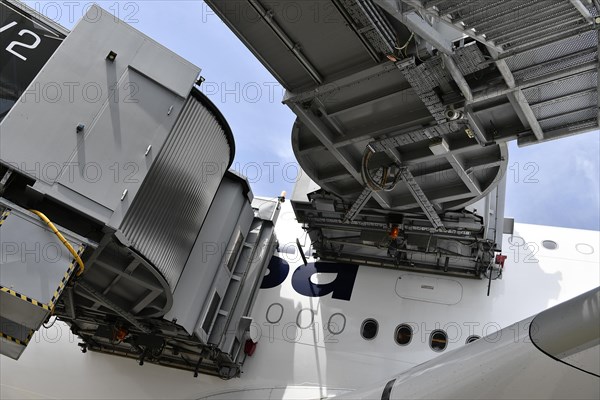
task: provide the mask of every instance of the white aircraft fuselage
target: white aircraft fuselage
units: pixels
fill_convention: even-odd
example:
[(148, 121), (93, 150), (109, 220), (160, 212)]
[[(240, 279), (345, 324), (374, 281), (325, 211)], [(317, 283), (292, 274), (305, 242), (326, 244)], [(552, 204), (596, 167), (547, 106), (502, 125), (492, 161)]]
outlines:
[[(195, 379), (190, 372), (150, 364), (138, 365), (135, 360), (90, 352), (82, 354), (77, 345), (78, 339), (60, 322), (38, 332), (19, 361), (0, 357), (2, 398), (302, 398), (322, 398), (365, 388), (430, 360), (435, 365), (436, 357), (442, 355), (446, 362), (463, 356), (453, 350), (463, 348), (470, 337), (483, 337), (468, 349), (478, 346), (501, 347), (522, 354), (532, 347), (528, 340), (528, 323), (513, 324), (596, 287), (599, 281), (599, 232), (516, 224), (513, 236), (504, 236), (503, 253), (507, 256), (502, 279), (493, 280), (487, 297), (488, 280), (457, 278), (407, 271), (338, 264), (316, 263), (311, 257), (305, 266), (294, 242), (297, 237), (303, 242), (304, 234), (289, 205), (285, 202), (277, 226), (279, 252), (272, 261), (253, 310), (252, 338), (258, 343), (254, 353), (246, 359), (241, 377), (227, 380), (201, 375)], [(413, 332), (407, 344), (401, 345), (395, 341), (396, 330), (399, 325), (409, 325)], [(443, 331), (447, 334), (446, 347), (440, 352), (431, 347), (433, 331)], [(374, 337), (365, 340), (360, 334), (365, 320), (375, 320), (378, 326)], [(494, 361), (477, 356), (482, 368), (494, 369)], [(555, 250), (546, 249), (541, 243), (550, 239), (559, 245)], [(453, 370), (440, 367), (437, 372), (441, 380)], [(437, 335), (432, 342), (434, 348), (440, 343)], [(503, 392), (489, 392), (496, 397)]]

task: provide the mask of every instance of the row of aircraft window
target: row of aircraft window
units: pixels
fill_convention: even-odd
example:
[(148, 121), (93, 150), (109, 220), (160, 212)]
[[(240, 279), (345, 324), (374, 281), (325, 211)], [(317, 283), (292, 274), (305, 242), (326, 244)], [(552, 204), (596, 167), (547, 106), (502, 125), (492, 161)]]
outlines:
[[(584, 255), (591, 255), (595, 253), (595, 248), (589, 244), (583, 243), (577, 243), (574, 248), (580, 253)], [(508, 240), (511, 245), (521, 247), (521, 246), (536, 245), (535, 243), (526, 243), (524, 238), (514, 235), (508, 238)], [(555, 241), (551, 240), (543, 240), (541, 243), (543, 247), (549, 250), (556, 250), (559, 248), (559, 244)]]
[[(442, 352), (447, 348), (448, 340), (447, 333), (443, 330), (439, 329), (431, 332), (429, 336), (429, 344), (432, 350), (438, 352)], [(396, 328), (394, 336), (395, 341), (398, 345), (403, 346), (410, 344), (413, 336), (413, 330), (411, 326), (407, 324), (401, 324)], [(361, 326), (361, 336), (366, 340), (371, 340), (375, 338), (378, 332), (378, 323), (375, 319), (369, 318), (364, 321)], [(480, 337), (476, 335), (471, 335), (466, 340), (467, 344), (479, 339)]]
[[(448, 344), (448, 336), (446, 332), (440, 328), (431, 332), (429, 336), (429, 344), (432, 350), (439, 352), (444, 351)], [(334, 336), (342, 333), (346, 327), (346, 316), (342, 313), (337, 312), (331, 315), (328, 320), (326, 326), (329, 333)], [(406, 346), (412, 341), (413, 333), (413, 328), (408, 324), (404, 323), (397, 326), (394, 336), (395, 342), (401, 346)], [(376, 319), (368, 318), (361, 323), (360, 333), (363, 339), (368, 340), (374, 339), (378, 335), (379, 325)], [(302, 329), (310, 328), (314, 323), (314, 311), (310, 309), (306, 308), (299, 311), (296, 318), (296, 326)], [(284, 307), (279, 303), (273, 303), (268, 308), (266, 314), (266, 319), (268, 323), (275, 324), (279, 323), (284, 313)], [(473, 334), (466, 339), (467, 344), (473, 342), (481, 337)]]

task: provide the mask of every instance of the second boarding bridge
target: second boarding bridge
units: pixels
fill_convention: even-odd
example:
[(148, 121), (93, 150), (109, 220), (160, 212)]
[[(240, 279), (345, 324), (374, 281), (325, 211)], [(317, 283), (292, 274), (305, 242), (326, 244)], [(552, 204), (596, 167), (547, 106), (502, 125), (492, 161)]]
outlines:
[(338, 0), (310, 2), (255, 0), (221, 1), (206, 0), (210, 6), (287, 90), (284, 102), (298, 117), (292, 130), (293, 149), (300, 165), (311, 179), (298, 184), (292, 200), (298, 220), (307, 228), (316, 253), (322, 259), (491, 279), (501, 276), (502, 258), (499, 254), (502, 231), (511, 232), (511, 220), (504, 220), (505, 175), (508, 159), (507, 142), (515, 140), (521, 147), (598, 129), (598, 0), (510, 0), (506, 1), (408, 0)]

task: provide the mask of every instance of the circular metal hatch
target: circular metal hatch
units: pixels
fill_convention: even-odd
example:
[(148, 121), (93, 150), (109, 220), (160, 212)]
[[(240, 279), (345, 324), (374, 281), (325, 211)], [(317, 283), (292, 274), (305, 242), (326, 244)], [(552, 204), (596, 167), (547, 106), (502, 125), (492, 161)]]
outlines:
[[(505, 143), (492, 144), (484, 147), (468, 136), (464, 129), (459, 129), (440, 138), (420, 140), (393, 147), (402, 160), (402, 165), (408, 168), (427, 197), (436, 207), (438, 213), (449, 210), (462, 208), (482, 198), (498, 185), (506, 170), (508, 161), (508, 150)], [(301, 121), (296, 120), (292, 134), (292, 142), (295, 155), (304, 171), (323, 189), (341, 197), (350, 204), (356, 200), (365, 187), (361, 177), (361, 167), (364, 151), (375, 138), (365, 137), (352, 139), (343, 137), (335, 139), (329, 146), (320, 141)], [(419, 205), (405, 183), (401, 179), (391, 191), (378, 191), (377, 197), (370, 200), (366, 207), (394, 211), (407, 212), (419, 210)], [(386, 152), (374, 153), (369, 163), (369, 168), (372, 172), (380, 168), (394, 163), (393, 158)], [(437, 151), (443, 138), (444, 151)], [(411, 131), (393, 136), (412, 135)], [(388, 133), (384, 138), (393, 135)]]

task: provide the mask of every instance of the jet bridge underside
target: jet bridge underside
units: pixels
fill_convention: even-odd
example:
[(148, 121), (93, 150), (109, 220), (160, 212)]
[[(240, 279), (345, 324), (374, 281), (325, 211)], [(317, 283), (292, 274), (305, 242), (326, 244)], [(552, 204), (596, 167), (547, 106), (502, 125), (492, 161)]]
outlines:
[(210, 6), (287, 90), (284, 101), (297, 116), (292, 132), (293, 149), (302, 168), (317, 186), (302, 183), (292, 199), (298, 220), (306, 225), (318, 255), (325, 259), (359, 262), (369, 265), (413, 269), (418, 267), (441, 273), (455, 272), (478, 277), (500, 275), (502, 258), (497, 255), (504, 224), (504, 196), (503, 181), (508, 160), (507, 142), (516, 140), (520, 147), (598, 129), (598, 0), (480, 1), (435, 0), (335, 0), (310, 2), (256, 0), (206, 1)]

